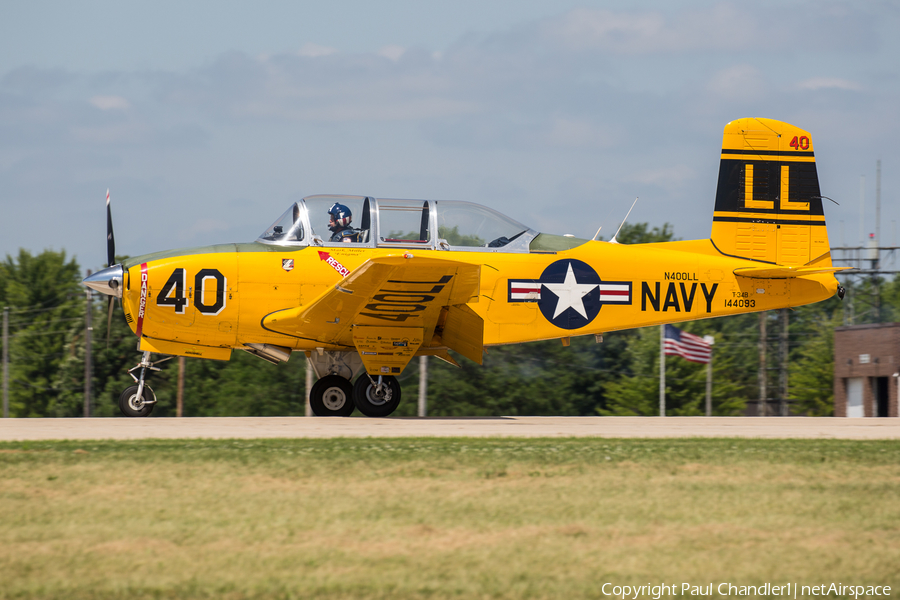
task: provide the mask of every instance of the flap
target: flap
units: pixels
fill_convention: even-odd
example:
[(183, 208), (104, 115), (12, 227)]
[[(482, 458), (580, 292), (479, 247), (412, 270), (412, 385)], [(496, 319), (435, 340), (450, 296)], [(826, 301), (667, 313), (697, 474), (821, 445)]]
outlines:
[(850, 269), (852, 267), (817, 267), (801, 266), (797, 267), (793, 266), (773, 266), (771, 267), (745, 267), (737, 268), (733, 271), (735, 275), (745, 277), (778, 279), (800, 277), (805, 275), (809, 275), (825, 273), (835, 273), (839, 271)]
[(478, 364), (482, 364), (484, 351), (483, 340), (484, 321), (481, 317), (466, 305), (459, 305), (450, 307), (441, 332), (441, 340), (444, 345)]
[(453, 305), (477, 301), (481, 265), (432, 258), (416, 257), (408, 253), (400, 256), (387, 256), (370, 259), (354, 270), (336, 285), (308, 305), (273, 312), (262, 319), (263, 327), (274, 332), (316, 341), (323, 344), (354, 347), (352, 326), (360, 325), (422, 328), (423, 339), (430, 340), (442, 308)]

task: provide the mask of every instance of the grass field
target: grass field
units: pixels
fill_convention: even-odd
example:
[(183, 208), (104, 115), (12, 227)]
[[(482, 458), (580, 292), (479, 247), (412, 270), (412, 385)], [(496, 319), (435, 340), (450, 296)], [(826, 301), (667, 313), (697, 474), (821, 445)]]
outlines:
[(893, 442), (759, 440), (447, 439), (290, 440), (0, 443), (0, 598), (603, 598), (602, 585), (756, 583), (893, 585), (895, 596), (900, 588), (900, 444)]

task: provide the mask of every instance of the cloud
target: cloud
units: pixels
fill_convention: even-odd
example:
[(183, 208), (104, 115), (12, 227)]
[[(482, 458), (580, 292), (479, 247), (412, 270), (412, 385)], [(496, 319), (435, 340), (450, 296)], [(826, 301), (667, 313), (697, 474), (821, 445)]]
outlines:
[(839, 10), (817, 3), (801, 2), (777, 9), (778, 19), (772, 19), (773, 7), (765, 3), (741, 4), (720, 1), (710, 7), (674, 12), (636, 10), (624, 11), (578, 8), (556, 17), (543, 20), (537, 24), (537, 37), (550, 45), (577, 51), (599, 51), (615, 55), (645, 55), (710, 51), (771, 53), (795, 50), (800, 37), (806, 50), (822, 50), (871, 49), (875, 35), (876, 21), (866, 14), (864, 8)]
[(562, 116), (556, 116), (549, 121), (546, 131), (541, 140), (545, 144), (556, 147), (573, 148), (608, 148), (613, 146), (617, 138), (616, 134), (587, 118), (578, 118)]
[(120, 96), (115, 96), (97, 95), (89, 99), (89, 103), (96, 108), (103, 110), (126, 110), (132, 105), (124, 98)]
[(377, 55), (384, 57), (396, 62), (405, 54), (406, 48), (396, 45), (387, 45), (378, 50)]
[(691, 168), (683, 165), (655, 169), (641, 170), (634, 173), (626, 179), (628, 181), (655, 186), (666, 189), (679, 188), (696, 178), (696, 172)]
[(719, 71), (710, 78), (706, 85), (706, 90), (722, 99), (737, 101), (751, 102), (765, 96), (767, 91), (767, 83), (761, 71), (752, 65), (735, 65)]
[(826, 89), (834, 89), (850, 91), (860, 91), (864, 88), (858, 83), (847, 79), (823, 77), (814, 77), (801, 82), (796, 86), (801, 90), (816, 91)]
[(298, 56), (309, 58), (313, 58), (332, 55), (338, 52), (335, 48), (320, 45), (310, 42), (306, 42), (297, 53)]
[(412, 121), (472, 113), (478, 110), (477, 104), (455, 92), (451, 73), (438, 67), (439, 62), (428, 53), (389, 46), (374, 54), (331, 54), (312, 57), (293, 54), (282, 54), (265, 57), (251, 57), (237, 52), (223, 56), (212, 65), (166, 81), (164, 96), (186, 108), (217, 112), (222, 119), (258, 119), (315, 122)]

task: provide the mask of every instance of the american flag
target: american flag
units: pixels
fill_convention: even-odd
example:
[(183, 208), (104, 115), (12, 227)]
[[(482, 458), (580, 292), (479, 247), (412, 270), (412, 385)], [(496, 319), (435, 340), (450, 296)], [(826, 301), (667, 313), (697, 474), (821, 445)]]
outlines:
[(664, 339), (664, 353), (669, 356), (673, 355), (680, 356), (689, 361), (705, 364), (711, 362), (711, 344), (707, 343), (703, 338), (683, 331), (671, 325), (666, 325)]

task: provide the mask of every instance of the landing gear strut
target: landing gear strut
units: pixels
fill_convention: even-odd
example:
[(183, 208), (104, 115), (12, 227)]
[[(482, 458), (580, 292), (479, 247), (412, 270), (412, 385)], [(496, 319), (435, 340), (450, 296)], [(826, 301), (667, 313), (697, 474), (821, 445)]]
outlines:
[[(136, 384), (124, 390), (119, 399), (119, 408), (124, 415), (130, 417), (146, 417), (152, 412), (157, 400), (151, 388), (144, 382), (149, 371), (160, 371), (155, 365), (173, 358), (169, 356), (155, 363), (150, 362), (150, 351), (145, 351), (142, 355), (141, 362), (136, 366), (128, 371), (129, 375), (133, 378)], [(139, 377), (133, 373), (140, 368)]]

